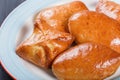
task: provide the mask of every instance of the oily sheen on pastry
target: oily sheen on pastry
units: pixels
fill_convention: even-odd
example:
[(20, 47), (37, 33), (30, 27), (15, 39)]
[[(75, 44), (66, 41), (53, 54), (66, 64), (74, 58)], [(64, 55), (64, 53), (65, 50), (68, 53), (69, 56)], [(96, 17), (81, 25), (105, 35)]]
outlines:
[(57, 55), (58, 55), (65, 50), (69, 48), (72, 43), (74, 39), (74, 37), (69, 33), (67, 33), (66, 29), (68, 26), (67, 27), (69, 17), (74, 13), (78, 11), (85, 10), (87, 10), (86, 6), (81, 2), (79, 1), (75, 1), (63, 5), (57, 6), (40, 11), (40, 12), (37, 16), (35, 20), (34, 29), (34, 31), (30, 38), (29, 38), (19, 45), (16, 50), (16, 53), (23, 58), (41, 67), (48, 68), (50, 68), (53, 61)]
[(45, 68), (50, 68), (52, 62), (56, 56), (68, 48), (72, 43), (74, 39), (69, 33), (61, 32), (51, 28), (52, 29), (41, 30), (36, 26), (35, 25), (34, 31), (31, 36), (17, 47), (16, 52), (19, 56), (39, 66)]
[(81, 11), (79, 12), (74, 14), (69, 20), (69, 29), (70, 33), (74, 36), (77, 43), (90, 42), (88, 41), (92, 42), (99, 43), (111, 48), (112, 49), (119, 53), (120, 53), (120, 26), (119, 22), (111, 18), (110, 18), (107, 16), (105, 14), (92, 11)]
[(97, 5), (96, 10), (98, 12), (103, 13), (108, 16), (118, 21), (119, 23), (120, 21), (120, 4), (118, 4), (114, 2), (109, 0), (104, 0), (106, 1), (103, 0), (101, 1), (99, 1)]
[(64, 32), (68, 31), (68, 20), (71, 15), (79, 11), (86, 10), (88, 10), (84, 3), (83, 3), (80, 1), (72, 1), (74, 2), (67, 3), (62, 5), (49, 8), (45, 9), (41, 11), (40, 12), (37, 16), (35, 20), (35, 24), (42, 24), (40, 23), (45, 24), (46, 24), (53, 28), (61, 31), (66, 31)]
[(120, 54), (105, 46), (99, 44), (88, 42), (90, 43), (84, 43), (71, 48), (58, 56), (53, 63), (52, 68), (53, 73), (54, 73), (59, 80), (102, 80), (113, 74), (120, 65)]

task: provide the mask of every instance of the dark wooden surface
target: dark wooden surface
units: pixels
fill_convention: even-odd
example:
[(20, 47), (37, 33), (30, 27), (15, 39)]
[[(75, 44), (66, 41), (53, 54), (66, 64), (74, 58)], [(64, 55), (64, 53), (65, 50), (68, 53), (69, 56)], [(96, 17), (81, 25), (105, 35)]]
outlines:
[[(11, 11), (24, 1), (26, 0), (0, 0), (0, 26), (4, 20)], [(0, 80), (13, 80), (5, 71), (2, 67), (0, 63)]]

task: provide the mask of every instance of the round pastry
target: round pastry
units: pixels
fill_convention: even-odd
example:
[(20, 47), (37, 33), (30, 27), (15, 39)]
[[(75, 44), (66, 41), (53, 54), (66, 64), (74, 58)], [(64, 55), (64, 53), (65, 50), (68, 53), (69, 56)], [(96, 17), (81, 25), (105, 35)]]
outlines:
[(87, 43), (86, 43), (75, 46), (59, 55), (55, 60), (52, 65), (52, 70), (53, 72), (59, 80), (102, 80), (110, 76), (114, 73), (115, 73), (118, 68), (120, 65), (120, 54), (116, 52), (105, 46), (99, 44), (93, 43), (89, 43), (91, 42)]
[(106, 47), (109, 47), (114, 50), (120, 53), (120, 24), (115, 20), (111, 18), (110, 18), (102, 13), (100, 13), (92, 11), (80, 11), (82, 12), (75, 13), (69, 20), (69, 29), (70, 33), (74, 36), (77, 43), (90, 42), (88, 41), (98, 43), (108, 46)]

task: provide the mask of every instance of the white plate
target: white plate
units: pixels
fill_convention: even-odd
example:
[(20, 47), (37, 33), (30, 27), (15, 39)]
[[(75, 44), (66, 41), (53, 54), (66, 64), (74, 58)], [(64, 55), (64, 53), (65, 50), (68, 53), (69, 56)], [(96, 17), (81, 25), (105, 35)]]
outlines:
[[(50, 70), (49, 71), (41, 69), (30, 63), (22, 59), (18, 56), (16, 55), (15, 50), (16, 46), (22, 41), (28, 37), (32, 32), (33, 26), (33, 19), (36, 13), (38, 13), (40, 10), (51, 6), (58, 5), (72, 1), (76, 1), (74, 0), (41, 0), (27, 0), (19, 6), (13, 11), (10, 14), (6, 19), (2, 25), (0, 31), (0, 56), (1, 62), (2, 64), (12, 77), (13, 76), (15, 79), (20, 80), (56, 80), (56, 78), (55, 78)], [(87, 6), (89, 9), (94, 10), (97, 0), (82, 0)], [(22, 31), (26, 29), (27, 30), (26, 33), (22, 34), (24, 33)]]

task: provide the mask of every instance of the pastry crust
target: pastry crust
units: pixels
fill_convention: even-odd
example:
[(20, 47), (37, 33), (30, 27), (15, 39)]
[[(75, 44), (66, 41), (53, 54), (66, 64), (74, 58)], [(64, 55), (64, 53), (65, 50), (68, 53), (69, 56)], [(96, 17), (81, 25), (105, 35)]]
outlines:
[(56, 56), (65, 50), (69, 48), (72, 43), (74, 39), (74, 37), (69, 33), (67, 33), (66, 28), (68, 28), (67, 26), (69, 17), (74, 13), (81, 10), (87, 9), (87, 8), (82, 2), (78, 1), (74, 1), (63, 5), (57, 6), (40, 11), (40, 12), (37, 16), (35, 20), (35, 25), (34, 23), (35, 28), (33, 33), (30, 38), (26, 40), (21, 44), (17, 47), (16, 52), (18, 55), (27, 60), (41, 67), (48, 68), (50, 68), (53, 60), (54, 60)]
[(98, 44), (89, 42), (87, 43), (81, 44), (71, 48), (58, 56), (53, 63), (52, 68), (53, 73), (54, 73), (59, 80), (102, 80), (113, 74), (117, 69), (120, 65), (120, 54), (116, 52), (105, 46)]
[(98, 43), (105, 45), (118, 52), (119, 54), (120, 52), (120, 24), (115, 20), (111, 18), (110, 18), (102, 13), (100, 13), (92, 11), (83, 11), (79, 12), (73, 15), (69, 20), (69, 30), (71, 34), (75, 37), (75, 40), (77, 43), (90, 42), (88, 41), (93, 42), (100, 44)]
[(118, 4), (114, 2), (109, 0), (104, 0), (106, 1), (102, 0), (104, 1), (99, 1), (96, 8), (96, 11), (100, 13), (103, 13), (108, 16), (116, 20), (120, 23), (120, 4)]
[(52, 62), (56, 56), (68, 48), (72, 43), (74, 39), (74, 38), (71, 34), (63, 32), (61, 32), (51, 28), (52, 29), (40, 30), (39, 29), (36, 25), (33, 33), (27, 40), (26, 40), (17, 47), (16, 52), (19, 56), (39, 66), (45, 68), (50, 68), (52, 63)]
[(67, 31), (68, 33), (68, 20), (71, 15), (79, 11), (85, 10), (89, 10), (88, 9), (85, 5), (85, 4), (80, 1), (76, 1), (72, 2), (58, 6), (45, 9), (41, 11), (40, 12), (37, 16), (35, 20), (35, 24), (42, 24), (40, 23), (49, 25), (49, 27), (51, 27), (57, 30), (66, 32)]

